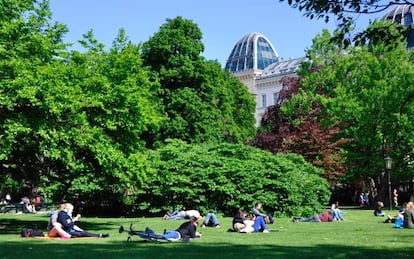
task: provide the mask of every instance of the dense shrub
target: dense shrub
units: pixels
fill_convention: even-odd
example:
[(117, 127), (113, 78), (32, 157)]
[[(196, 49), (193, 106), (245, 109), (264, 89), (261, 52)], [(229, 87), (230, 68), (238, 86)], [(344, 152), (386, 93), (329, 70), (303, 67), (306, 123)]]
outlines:
[(190, 145), (178, 140), (172, 140), (164, 147), (150, 154), (150, 159), (155, 169), (153, 175), (149, 176), (145, 183), (145, 187), (139, 191), (137, 208), (141, 213), (160, 214), (167, 210), (188, 209), (197, 209), (203, 212), (211, 211), (220, 212), (231, 216), (238, 207), (250, 209), (256, 201), (262, 202), (265, 210), (269, 212), (274, 212), (276, 216), (308, 215), (321, 210), (327, 203), (330, 195), (327, 181), (320, 177), (322, 171), (308, 163), (300, 156), (292, 154), (280, 154), (274, 155), (269, 152), (240, 144), (222, 144), (214, 145), (210, 144)]

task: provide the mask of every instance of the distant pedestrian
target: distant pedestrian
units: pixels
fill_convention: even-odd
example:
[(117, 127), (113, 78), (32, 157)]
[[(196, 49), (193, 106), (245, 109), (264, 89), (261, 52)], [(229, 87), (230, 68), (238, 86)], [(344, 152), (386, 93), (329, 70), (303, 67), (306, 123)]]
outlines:
[(5, 199), (5, 200), (9, 205), (11, 203), (12, 199), (11, 200), (11, 195), (10, 194), (6, 194)]
[(393, 199), (394, 207), (398, 207), (398, 193), (396, 189), (394, 189), (393, 194)]
[(370, 193), (368, 190), (365, 194), (364, 200), (366, 208), (367, 207), (371, 206), (370, 205)]
[(365, 199), (364, 197), (364, 193), (361, 193), (359, 196), (359, 205), (361, 208), (364, 207), (364, 203)]

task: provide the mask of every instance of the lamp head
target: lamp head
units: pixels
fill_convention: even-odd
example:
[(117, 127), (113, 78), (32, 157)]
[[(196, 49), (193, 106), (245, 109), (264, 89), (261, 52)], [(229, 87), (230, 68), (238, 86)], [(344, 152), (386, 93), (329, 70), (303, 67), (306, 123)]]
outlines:
[(392, 167), (392, 158), (391, 158), (388, 156), (384, 158), (385, 162), (386, 169), (390, 170)]

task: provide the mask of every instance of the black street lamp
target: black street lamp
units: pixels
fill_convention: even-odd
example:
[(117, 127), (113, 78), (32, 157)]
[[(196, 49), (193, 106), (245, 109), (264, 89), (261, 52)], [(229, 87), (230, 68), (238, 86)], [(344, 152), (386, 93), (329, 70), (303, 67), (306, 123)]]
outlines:
[(392, 210), (392, 202), (391, 187), (391, 183), (390, 172), (392, 168), (392, 157), (391, 159), (388, 155), (384, 160), (385, 160), (385, 166), (387, 170), (388, 174), (388, 183), (389, 201), (389, 209)]

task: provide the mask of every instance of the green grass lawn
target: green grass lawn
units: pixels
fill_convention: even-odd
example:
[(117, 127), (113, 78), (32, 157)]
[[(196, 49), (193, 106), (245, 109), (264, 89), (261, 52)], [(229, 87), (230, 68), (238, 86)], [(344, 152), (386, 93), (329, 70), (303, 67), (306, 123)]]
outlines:
[(145, 242), (138, 237), (134, 236), (131, 242), (126, 242), (127, 233), (118, 234), (118, 229), (121, 224), (127, 229), (132, 222), (135, 230), (142, 230), (147, 226), (160, 233), (165, 229), (176, 229), (183, 221), (167, 221), (160, 218), (82, 218), (80, 226), (91, 232), (104, 233), (111, 233), (109, 238), (93, 238), (62, 240), (56, 239), (32, 238), (20, 238), (20, 230), (24, 227), (37, 226), (45, 230), (48, 218), (45, 214), (31, 215), (26, 215), (10, 213), (0, 215), (0, 258), (109, 258), (254, 258), (408, 258), (414, 257), (414, 229), (393, 229), (391, 224), (382, 224), (383, 218), (374, 217), (371, 210), (348, 209), (344, 211), (345, 221), (329, 223), (292, 223), (289, 218), (277, 218), (275, 224), (269, 226), (271, 232), (267, 234), (261, 233), (243, 234), (226, 232), (231, 224), (231, 218), (219, 218), (222, 228), (198, 228), (202, 233), (204, 237), (187, 242), (163, 243), (153, 243)]

